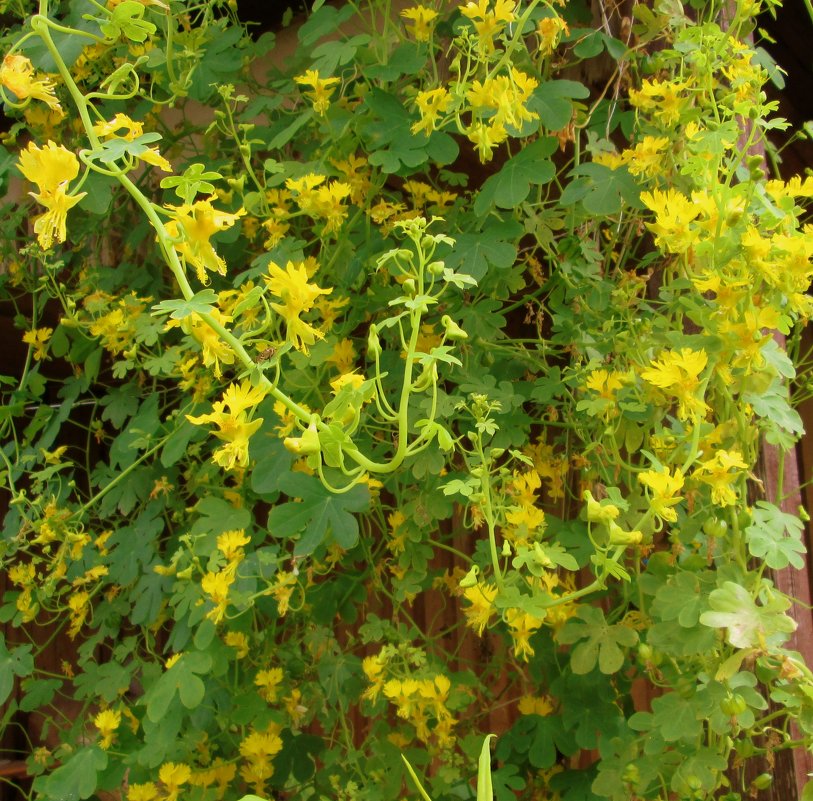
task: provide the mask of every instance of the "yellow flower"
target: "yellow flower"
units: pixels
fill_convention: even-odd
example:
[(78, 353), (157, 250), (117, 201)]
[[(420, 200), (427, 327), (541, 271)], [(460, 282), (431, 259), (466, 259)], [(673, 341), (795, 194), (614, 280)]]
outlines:
[(694, 471), (693, 476), (710, 486), (713, 503), (722, 506), (734, 505), (737, 501), (737, 493), (732, 485), (740, 479), (742, 471), (747, 470), (748, 466), (739, 451), (735, 450), (727, 451), (720, 448), (712, 458), (704, 462)]
[(164, 763), (159, 770), (159, 778), (165, 787), (165, 793), (163, 801), (177, 801), (181, 786), (188, 783), (191, 777), (191, 770), (189, 766), (183, 763)]
[(61, 113), (62, 109), (55, 95), (55, 86), (53, 81), (47, 77), (35, 78), (33, 65), (27, 57), (17, 54), (10, 54), (5, 57), (0, 68), (0, 83), (14, 94), (19, 101), (25, 101), (31, 98), (42, 100), (48, 105), (50, 109)]
[(331, 294), (332, 289), (323, 289), (316, 285), (308, 282), (308, 276), (304, 264), (300, 262), (296, 263), (288, 261), (284, 270), (272, 261), (268, 267), (268, 276), (264, 279), (271, 294), (279, 298), (282, 303), (271, 303), (271, 307), (285, 319), (288, 340), (298, 349), (308, 353), (308, 346), (314, 344), (317, 338), (321, 339), (324, 335), (301, 319), (300, 315), (310, 311), (319, 295)]
[(228, 631), (225, 636), (225, 644), (236, 649), (237, 653), (236, 652), (237, 659), (241, 659), (248, 655), (249, 651), (249, 644), (246, 635), (242, 632)]
[(226, 275), (226, 262), (218, 255), (210, 241), (211, 236), (218, 232), (231, 228), (239, 218), (245, 215), (245, 209), (232, 213), (217, 210), (213, 207), (210, 198), (179, 206), (167, 206), (171, 213), (172, 218), (165, 226), (171, 237), (177, 240), (173, 246), (180, 256), (195, 268), (198, 279), (204, 284), (208, 283), (207, 271)]
[(286, 188), (295, 194), (294, 200), (302, 211), (314, 218), (327, 220), (322, 233), (332, 233), (338, 231), (347, 215), (347, 207), (342, 203), (351, 193), (351, 187), (347, 182), (333, 181), (326, 183), (326, 175), (308, 174), (298, 179), (288, 179), (285, 184)]
[(539, 51), (541, 55), (546, 56), (551, 55), (558, 45), (562, 34), (568, 35), (569, 31), (567, 23), (557, 15), (553, 15), (540, 20), (537, 27), (537, 34), (540, 40)]
[(352, 339), (345, 338), (336, 342), (334, 346), (333, 352), (327, 361), (333, 363), (341, 374), (344, 374), (352, 371), (355, 364), (356, 354)]
[(19, 168), (22, 174), (30, 181), (38, 185), (39, 193), (29, 193), (42, 205), (48, 209), (46, 213), (35, 219), (34, 230), (43, 249), (49, 249), (55, 241), (64, 242), (66, 238), (66, 220), (68, 210), (77, 204), (87, 193), (70, 196), (66, 190), (69, 182), (77, 177), (79, 170), (79, 162), (75, 155), (62, 146), (58, 146), (50, 140), (44, 148), (40, 148), (31, 141), (28, 148), (20, 153)]
[(204, 592), (215, 604), (214, 608), (207, 613), (207, 618), (216, 623), (220, 623), (225, 614), (228, 603), (229, 589), (234, 580), (234, 573), (230, 571), (224, 570), (216, 573), (210, 572), (206, 573), (201, 582), (201, 587)]
[(48, 342), (53, 332), (53, 328), (39, 328), (26, 332), (21, 339), (25, 343), (31, 345), (34, 349), (33, 355), (35, 360), (39, 361), (47, 358), (47, 350)]
[(684, 476), (680, 469), (676, 467), (674, 475), (670, 475), (668, 468), (658, 471), (652, 470), (643, 472), (638, 475), (638, 481), (651, 490), (652, 494), (651, 504), (656, 516), (669, 522), (676, 522), (677, 514), (673, 507), (683, 499), (680, 495), (676, 495), (684, 485)]
[(645, 136), (642, 141), (629, 151), (627, 161), (630, 173), (634, 175), (654, 176), (664, 172), (664, 156), (670, 145), (670, 140), (666, 137), (659, 137)]
[(423, 42), (429, 41), (434, 27), (433, 23), (438, 16), (438, 12), (432, 9), (421, 6), (415, 6), (401, 11), (401, 16), (412, 22), (409, 33), (416, 41)]
[(240, 561), (244, 555), (242, 547), (250, 542), (250, 537), (245, 534), (244, 530), (232, 530), (220, 534), (217, 538), (217, 547), (221, 551), (228, 562)]
[(449, 109), (453, 98), (445, 87), (438, 88), (422, 91), (416, 96), (415, 102), (421, 117), (420, 122), (414, 123), (411, 128), (412, 133), (424, 132), (427, 136), (436, 128), (438, 117)]
[(514, 655), (527, 662), (529, 656), (533, 656), (535, 652), (528, 639), (538, 630), (542, 623), (540, 619), (518, 609), (510, 609), (506, 614), (506, 621), (509, 627), (509, 632), (514, 642)]
[(131, 784), (128, 789), (127, 796), (127, 801), (155, 801), (158, 797), (159, 792), (157, 786), (151, 782), (143, 784)]
[(94, 724), (101, 735), (100, 747), (105, 750), (112, 744), (115, 732), (121, 721), (121, 712), (108, 709), (100, 712), (94, 717)]
[(324, 116), (330, 105), (330, 97), (336, 84), (340, 83), (340, 79), (334, 77), (321, 79), (317, 70), (307, 70), (303, 75), (297, 76), (293, 79), (297, 84), (312, 87), (312, 91), (304, 92), (305, 96), (311, 100), (313, 108), (320, 116)]
[(523, 695), (518, 702), (518, 709), (521, 714), (526, 715), (534, 714), (544, 717), (550, 715), (555, 709), (554, 705), (548, 696), (537, 697), (528, 695)]
[(260, 688), (259, 691), (260, 696), (270, 703), (276, 702), (278, 694), (278, 685), (282, 682), (283, 676), (283, 672), (281, 668), (271, 668), (271, 669), (259, 671), (255, 677), (254, 684)]
[(678, 351), (664, 351), (658, 360), (653, 361), (652, 366), (642, 371), (640, 376), (647, 382), (674, 396), (679, 401), (678, 418), (685, 421), (690, 415), (704, 415), (709, 409), (702, 398), (698, 398), (696, 393), (700, 386), (700, 375), (706, 367), (708, 357), (704, 350), (695, 351), (690, 348), (683, 348)]
[(481, 52), (488, 54), (494, 51), (494, 37), (501, 32), (505, 25), (515, 20), (514, 12), (515, 4), (512, 0), (496, 0), (493, 11), (489, 9), (489, 0), (469, 0), (460, 10), (462, 14), (472, 20), (478, 37), (478, 44)]
[(465, 589), (463, 595), (472, 605), (463, 609), (466, 619), (466, 625), (475, 630), (481, 637), (495, 611), (493, 601), (497, 594), (496, 585), (479, 583), (477, 585)]
[(697, 233), (691, 230), (690, 224), (700, 213), (701, 207), (674, 189), (670, 189), (665, 192), (656, 189), (651, 192), (640, 193), (641, 201), (656, 214), (656, 222), (646, 224), (650, 231), (655, 234), (656, 244), (671, 253), (685, 253), (698, 238)]

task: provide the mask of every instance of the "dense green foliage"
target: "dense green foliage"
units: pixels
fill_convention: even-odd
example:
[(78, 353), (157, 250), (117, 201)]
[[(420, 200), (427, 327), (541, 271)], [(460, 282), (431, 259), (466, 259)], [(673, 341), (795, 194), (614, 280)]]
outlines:
[[(471, 777), (486, 734), (497, 733), (490, 789), (486, 738), (478, 799), (742, 799), (768, 785), (775, 753), (813, 743), (813, 673), (787, 644), (796, 624), (771, 572), (804, 565), (803, 522), (783, 507), (783, 475), (769, 484), (754, 473), (762, 449), (791, 450), (803, 429), (788, 392), (801, 365), (800, 330), (811, 314), (813, 230), (806, 220), (813, 179), (767, 177), (761, 154), (772, 131), (785, 129), (763, 87), (781, 73), (753, 39), (760, 3), (658, 2), (594, 20), (586, 3), (497, 0), (392, 8), (389, 2), (315, 4), (287, 58), (271, 33), (250, 39), (226, 2), (42, 0), (37, 14), (22, 1), (3, 4), (21, 20), (7, 35), (0, 80), (13, 125), (0, 160), (5, 185), (26, 199), (4, 208), (2, 297), (29, 348), (21, 374), (2, 377), (2, 475), (11, 497), (0, 546), (10, 583), (0, 613), (15, 639), (0, 643), (0, 701), (51, 720), (49, 744), (32, 743), (33, 794), (43, 799), (88, 798), (107, 790), (131, 801), (240, 799), (246, 793), (278, 798), (397, 801), (410, 787), (404, 754), (433, 801), (475, 798)], [(75, 643), (59, 674), (44, 668), (45, 632)], [(752, 761), (766, 772), (746, 781)]]

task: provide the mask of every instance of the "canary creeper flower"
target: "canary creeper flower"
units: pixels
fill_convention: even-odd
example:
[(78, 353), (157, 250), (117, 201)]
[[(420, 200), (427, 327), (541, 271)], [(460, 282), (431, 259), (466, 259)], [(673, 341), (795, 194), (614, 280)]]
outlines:
[(414, 135), (421, 132), (428, 136), (436, 129), (438, 118), (448, 110), (452, 102), (452, 97), (444, 86), (438, 88), (422, 91), (416, 96), (415, 103), (421, 117), (420, 121), (413, 124), (411, 130)]
[(658, 360), (653, 361), (652, 366), (642, 371), (641, 376), (645, 381), (675, 397), (679, 402), (678, 419), (685, 420), (694, 415), (704, 415), (709, 408), (703, 400), (697, 397), (697, 392), (700, 386), (700, 375), (707, 365), (708, 357), (704, 350), (695, 351), (690, 348), (683, 348), (678, 351), (674, 350), (663, 352)]
[(720, 506), (729, 506), (737, 503), (738, 495), (733, 485), (741, 478), (742, 472), (749, 468), (738, 450), (729, 450), (719, 449), (712, 458), (704, 462), (694, 470), (693, 476), (711, 487), (712, 502)]
[(165, 790), (163, 801), (177, 801), (183, 785), (187, 784), (191, 777), (191, 770), (189, 766), (183, 763), (164, 763), (159, 770), (159, 779), (163, 783)]
[(651, 505), (655, 515), (668, 522), (675, 522), (677, 518), (677, 512), (673, 507), (683, 500), (682, 496), (676, 494), (684, 486), (684, 476), (680, 469), (676, 467), (674, 475), (670, 475), (668, 468), (663, 470), (652, 470), (643, 472), (638, 475), (638, 481), (652, 491)]
[(207, 271), (226, 275), (226, 263), (217, 253), (209, 240), (214, 234), (232, 227), (238, 219), (245, 215), (245, 210), (241, 209), (234, 213), (219, 211), (212, 206), (210, 198), (179, 206), (167, 205), (172, 218), (165, 226), (171, 237), (176, 240), (173, 244), (175, 249), (184, 260), (195, 268), (198, 279), (203, 285), (208, 283)]
[(47, 352), (48, 342), (53, 332), (53, 328), (45, 328), (33, 329), (25, 333), (21, 340), (34, 348), (33, 356), (36, 361), (40, 361), (47, 358)]
[(121, 712), (108, 709), (100, 712), (94, 717), (94, 724), (99, 731), (101, 736), (100, 747), (106, 750), (112, 745), (116, 730), (121, 722)]
[(273, 668), (266, 670), (260, 670), (255, 677), (254, 684), (259, 688), (258, 692), (263, 699), (270, 703), (276, 702), (278, 695), (278, 687), (283, 679), (283, 672), (281, 668)]
[(515, 21), (514, 11), (516, 4), (513, 0), (496, 0), (493, 10), (489, 8), (489, 0), (471, 0), (460, 8), (461, 13), (472, 21), (478, 38), (478, 45), (481, 52), (487, 54), (494, 52), (494, 37), (498, 35), (506, 25)]
[(464, 598), (472, 604), (463, 610), (466, 617), (466, 624), (477, 632), (478, 636), (482, 636), (485, 629), (489, 624), (491, 618), (495, 612), (493, 602), (497, 594), (496, 585), (480, 583), (465, 589), (463, 593)]
[(128, 789), (127, 794), (127, 801), (156, 801), (159, 795), (159, 791), (157, 787), (153, 782), (139, 784), (131, 784)]
[(271, 303), (271, 307), (285, 320), (288, 340), (299, 350), (308, 353), (308, 346), (313, 345), (317, 339), (322, 339), (324, 335), (319, 331), (301, 319), (300, 315), (309, 312), (320, 295), (330, 294), (333, 289), (323, 289), (316, 285), (308, 282), (308, 276), (304, 263), (288, 261), (284, 270), (272, 261), (268, 267), (268, 274), (264, 280), (271, 294), (280, 299), (281, 303)]
[(55, 85), (52, 79), (45, 77), (36, 77), (34, 73), (34, 66), (28, 58), (19, 54), (11, 54), (4, 57), (0, 70), (0, 85), (14, 93), (18, 101), (24, 102), (30, 99), (39, 99), (46, 103), (51, 110), (63, 114), (62, 109), (55, 95)]
[(335, 77), (327, 78), (320, 78), (318, 70), (306, 70), (305, 74), (294, 77), (294, 80), (297, 84), (311, 87), (311, 91), (304, 92), (304, 95), (311, 101), (314, 111), (321, 116), (325, 116), (330, 104), (330, 97), (334, 89), (335, 85), (340, 83), (340, 79)]
[[(117, 138), (132, 141), (143, 134), (143, 123), (133, 120), (128, 116), (122, 113), (117, 113), (111, 120), (97, 123), (93, 126), (93, 130), (99, 137), (107, 140)], [(153, 165), (166, 172), (172, 172), (172, 166), (160, 153), (157, 147), (151, 147), (144, 150), (137, 158), (145, 163)]]
[(401, 16), (412, 23), (409, 29), (409, 33), (417, 42), (428, 42), (432, 34), (434, 27), (434, 21), (438, 16), (438, 12), (432, 9), (418, 5), (401, 11)]
[(567, 23), (562, 18), (557, 15), (553, 15), (540, 20), (537, 27), (537, 34), (540, 40), (539, 51), (541, 55), (548, 56), (552, 54), (560, 42), (561, 36), (569, 34), (569, 29)]
[(21, 173), (31, 182), (37, 184), (39, 191), (30, 193), (40, 204), (46, 207), (47, 212), (34, 220), (34, 229), (41, 247), (47, 250), (53, 245), (54, 241), (64, 242), (66, 238), (66, 220), (68, 210), (77, 204), (87, 194), (67, 195), (68, 183), (77, 177), (79, 170), (78, 158), (64, 147), (51, 141), (42, 149), (32, 142), (20, 154), (18, 165)]
[(642, 192), (640, 197), (645, 206), (655, 213), (656, 219), (654, 223), (647, 223), (647, 227), (655, 236), (656, 244), (673, 254), (685, 253), (698, 240), (698, 233), (691, 228), (690, 223), (694, 221), (701, 212), (701, 207), (675, 189), (669, 189), (665, 192), (656, 189), (651, 192)]

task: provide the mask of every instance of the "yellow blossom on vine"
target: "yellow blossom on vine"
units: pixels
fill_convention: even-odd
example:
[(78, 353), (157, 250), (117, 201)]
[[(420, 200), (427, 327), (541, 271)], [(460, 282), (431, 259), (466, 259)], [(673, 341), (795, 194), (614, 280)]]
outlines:
[(244, 381), (240, 385), (232, 384), (224, 394), (222, 400), (215, 402), (211, 413), (195, 417), (187, 415), (187, 420), (196, 425), (211, 423), (217, 425), (219, 430), (213, 434), (225, 443), (214, 452), (213, 461), (228, 470), (248, 466), (248, 449), (250, 437), (256, 432), (263, 422), (263, 417), (249, 420), (247, 410), (254, 407), (264, 396), (264, 391), (258, 388), (252, 388), (249, 381)]
[(89, 593), (83, 590), (81, 591), (72, 593), (68, 600), (68, 607), (70, 614), (70, 623), (68, 631), (70, 638), (74, 639), (79, 632), (85, 621), (90, 611), (89, 599), (90, 599)]
[(420, 121), (412, 125), (411, 130), (415, 134), (422, 132), (428, 135), (436, 129), (438, 118), (450, 108), (452, 97), (444, 86), (419, 92), (414, 101), (421, 117)]
[(416, 41), (423, 42), (429, 41), (434, 27), (434, 22), (438, 16), (438, 12), (424, 6), (418, 5), (410, 8), (404, 9), (400, 12), (402, 17), (408, 20), (412, 23), (409, 29), (409, 33)]
[(690, 229), (690, 224), (701, 213), (701, 208), (677, 190), (669, 189), (665, 192), (656, 189), (651, 192), (642, 192), (640, 196), (643, 203), (656, 214), (655, 223), (647, 223), (647, 227), (656, 236), (656, 243), (671, 253), (684, 253), (696, 241), (697, 235)]
[(79, 163), (77, 157), (65, 148), (49, 141), (44, 148), (39, 148), (35, 143), (30, 142), (27, 149), (21, 151), (18, 165), (21, 172), (29, 181), (38, 185), (38, 193), (29, 193), (47, 209), (46, 213), (36, 218), (33, 226), (40, 245), (43, 249), (49, 249), (55, 241), (64, 242), (67, 236), (66, 227), (67, 212), (87, 194), (67, 195), (68, 183), (77, 177), (79, 170)]
[(43, 328), (33, 329), (23, 334), (22, 341), (34, 348), (33, 356), (35, 360), (39, 361), (47, 358), (47, 349), (50, 338), (53, 333), (53, 328)]
[(158, 797), (159, 791), (156, 785), (151, 782), (139, 784), (131, 784), (128, 789), (127, 794), (127, 801), (155, 801)]
[(537, 34), (540, 40), (539, 49), (540, 54), (544, 56), (551, 55), (558, 45), (562, 35), (570, 34), (567, 22), (557, 15), (541, 18), (537, 26)]
[(101, 736), (100, 747), (105, 750), (111, 746), (117, 729), (121, 722), (121, 712), (108, 709), (99, 712), (94, 719), (94, 724), (99, 731)]
[(338, 231), (347, 216), (348, 207), (342, 203), (351, 193), (351, 188), (349, 184), (339, 181), (333, 181), (327, 182), (326, 176), (317, 174), (309, 173), (297, 179), (288, 179), (285, 184), (286, 188), (293, 194), (295, 202), (303, 212), (316, 219), (323, 219), (327, 222), (322, 233), (334, 233)]
[(700, 387), (700, 375), (707, 365), (708, 357), (704, 350), (695, 351), (690, 348), (683, 348), (679, 350), (664, 351), (658, 359), (654, 360), (651, 367), (641, 371), (641, 377), (647, 382), (673, 396), (679, 401), (678, 416), (682, 421), (693, 415), (703, 415), (708, 411), (708, 407), (702, 398), (697, 397), (697, 392)]
[(207, 572), (200, 583), (203, 591), (214, 604), (214, 608), (207, 613), (207, 618), (216, 623), (220, 623), (224, 617), (229, 600), (229, 590), (235, 579), (233, 571), (224, 570), (217, 572)]
[(244, 530), (229, 530), (217, 536), (217, 546), (228, 562), (235, 562), (244, 559), (244, 552), (242, 547), (250, 542), (250, 537), (245, 534)]
[(652, 177), (664, 173), (664, 156), (670, 145), (670, 140), (666, 137), (645, 136), (636, 146), (625, 152), (629, 172), (634, 175)]
[(677, 495), (684, 485), (684, 476), (680, 469), (676, 468), (673, 475), (668, 469), (644, 471), (638, 475), (638, 481), (652, 491), (651, 505), (655, 515), (668, 522), (674, 522), (678, 519), (676, 511), (673, 507), (683, 500), (682, 496)]
[(381, 653), (365, 657), (362, 661), (362, 669), (367, 679), (371, 685), (363, 691), (362, 697), (374, 702), (383, 689), (384, 683), (383, 671), (387, 663)]
[(629, 89), (629, 102), (635, 107), (653, 114), (656, 119), (665, 127), (673, 126), (679, 121), (681, 113), (688, 104), (688, 83), (654, 80), (644, 80), (640, 90)]
[(55, 85), (52, 79), (46, 77), (39, 77), (35, 76), (33, 64), (27, 57), (19, 54), (9, 54), (4, 57), (0, 70), (0, 83), (5, 88), (13, 92), (19, 102), (25, 101), (29, 99), (39, 99), (46, 103), (51, 110), (61, 114), (62, 110), (55, 94)]
[(466, 624), (481, 636), (488, 625), (492, 616), (496, 611), (493, 603), (497, 593), (497, 587), (491, 584), (478, 582), (475, 586), (466, 588), (463, 593), (463, 597), (472, 605), (463, 608), (466, 619)]
[(693, 473), (693, 477), (709, 485), (711, 489), (712, 502), (720, 506), (729, 506), (737, 503), (738, 495), (733, 485), (741, 480), (742, 472), (749, 468), (738, 450), (727, 450), (721, 449), (716, 451), (713, 457), (701, 463)]
[(173, 245), (178, 254), (195, 269), (199, 281), (204, 284), (208, 283), (207, 271), (226, 275), (226, 262), (217, 254), (210, 240), (214, 234), (232, 227), (239, 218), (245, 215), (245, 210), (241, 209), (234, 214), (213, 208), (210, 198), (178, 206), (167, 205), (171, 218), (165, 226), (169, 234), (175, 241)]
[(163, 797), (163, 801), (177, 801), (182, 786), (188, 783), (191, 776), (191, 770), (189, 766), (183, 763), (164, 763), (159, 770), (159, 778), (164, 786), (165, 793)]
[(308, 353), (308, 347), (318, 339), (322, 339), (324, 335), (319, 331), (301, 319), (300, 315), (309, 312), (319, 296), (331, 293), (333, 289), (323, 289), (315, 284), (309, 283), (307, 272), (303, 263), (289, 261), (284, 270), (273, 262), (269, 263), (267, 276), (264, 280), (271, 294), (280, 299), (281, 303), (271, 303), (271, 307), (285, 320), (288, 340), (298, 349)]
[(237, 653), (236, 654), (237, 659), (241, 659), (248, 655), (249, 651), (249, 645), (247, 636), (242, 632), (230, 631), (226, 633), (224, 641), (227, 646), (235, 648)]
[(527, 662), (529, 656), (533, 656), (535, 652), (529, 641), (531, 636), (539, 629), (543, 621), (519, 609), (509, 609), (506, 614), (506, 621), (509, 627), (509, 633), (514, 643), (514, 655)]
[(494, 37), (498, 35), (506, 25), (515, 21), (514, 11), (516, 4), (513, 0), (495, 0), (493, 8), (489, 8), (490, 0), (471, 0), (459, 8), (461, 13), (472, 21), (478, 38), (478, 44), (482, 53), (489, 54), (494, 51)]
[(278, 571), (275, 582), (267, 592), (277, 601), (278, 613), (281, 617), (284, 617), (289, 608), (292, 595), (297, 586), (297, 576), (293, 572), (285, 571)]
[(320, 78), (318, 70), (306, 70), (305, 74), (294, 77), (294, 81), (299, 85), (311, 87), (311, 91), (304, 92), (305, 96), (310, 99), (314, 110), (321, 116), (325, 116), (330, 104), (330, 97), (336, 84), (340, 84), (340, 79), (335, 77), (327, 78)]
[(259, 688), (258, 692), (263, 699), (270, 703), (276, 702), (278, 695), (278, 685), (282, 682), (283, 676), (283, 672), (281, 668), (270, 668), (272, 669), (260, 670), (255, 677), (254, 684)]
[(554, 704), (549, 696), (539, 696), (524, 695), (519, 699), (518, 706), (518, 711), (524, 715), (530, 715), (535, 714), (543, 717), (551, 715), (555, 709)]
[(353, 371), (357, 354), (352, 340), (348, 338), (345, 338), (336, 342), (331, 355), (326, 361), (334, 364), (337, 370), (342, 374)]

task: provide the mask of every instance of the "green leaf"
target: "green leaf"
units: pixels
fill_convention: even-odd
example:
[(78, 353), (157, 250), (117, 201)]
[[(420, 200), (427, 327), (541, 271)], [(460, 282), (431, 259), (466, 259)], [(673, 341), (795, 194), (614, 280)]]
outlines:
[(700, 621), (703, 625), (714, 628), (727, 628), (729, 644), (739, 648), (764, 647), (766, 643), (772, 645), (781, 645), (796, 628), (796, 622), (784, 613), (790, 606), (790, 602), (786, 597), (779, 595), (768, 589), (764, 590), (765, 602), (759, 606), (749, 593), (743, 586), (727, 580), (723, 586), (710, 594), (709, 603), (711, 610), (701, 614)]
[(532, 185), (542, 185), (548, 183), (555, 177), (556, 169), (549, 157), (554, 153), (557, 147), (557, 140), (552, 137), (547, 137), (535, 141), (521, 150), (517, 155), (507, 161), (500, 170), (485, 181), (474, 203), (474, 213), (482, 218), (493, 205), (507, 209), (515, 208), (527, 198)]
[(478, 762), (477, 786), (476, 801), (492, 801), (493, 795), (491, 763), (491, 755), (490, 742), (492, 738), (496, 739), (496, 734), (489, 734), (484, 739)]
[(252, 517), (251, 510), (244, 508), (236, 508), (223, 499), (215, 497), (207, 497), (198, 502), (196, 510), (201, 516), (193, 525), (191, 531), (192, 535), (205, 533), (218, 534), (226, 531), (238, 529), (246, 529), (251, 525)]
[(48, 775), (37, 780), (36, 789), (42, 793), (42, 797), (53, 799), (57, 801), (72, 801), (89, 798), (97, 788), (99, 772), (107, 766), (108, 756), (98, 745), (87, 748), (83, 748), (76, 752), (61, 765)]
[(62, 680), (58, 679), (27, 679), (22, 682), (22, 688), (25, 694), (20, 703), (19, 708), (24, 712), (31, 712), (39, 708), (50, 704), (56, 692), (63, 684)]
[(553, 80), (541, 83), (533, 93), (527, 104), (529, 110), (538, 114), (541, 124), (550, 131), (558, 131), (567, 126), (571, 119), (574, 105), (572, 99), (581, 99), (589, 97), (589, 90), (582, 83), (566, 80)]
[(111, 17), (102, 21), (100, 28), (103, 35), (109, 39), (117, 39), (121, 36), (138, 43), (144, 42), (148, 37), (156, 32), (156, 25), (143, 19), (146, 9), (144, 5), (134, 0), (125, 0), (114, 8)]
[(752, 513), (752, 523), (745, 530), (746, 539), (751, 555), (764, 561), (771, 569), (782, 569), (790, 565), (798, 569), (804, 568), (805, 562), (802, 555), (807, 552), (802, 539), (804, 525), (797, 516), (783, 512), (773, 504), (763, 501), (758, 501)]
[(223, 178), (219, 172), (207, 170), (204, 164), (195, 162), (189, 165), (181, 175), (174, 175), (163, 178), (160, 183), (161, 188), (173, 188), (177, 196), (187, 204), (191, 204), (197, 194), (212, 194), (215, 190), (214, 185), (209, 182)]
[(217, 294), (210, 288), (206, 288), (197, 293), (191, 299), (176, 299), (163, 301), (153, 306), (151, 313), (155, 316), (169, 313), (172, 319), (182, 319), (193, 314), (204, 315), (214, 311), (217, 301)]
[(743, 401), (751, 405), (755, 414), (765, 419), (767, 427), (776, 427), (797, 435), (804, 433), (804, 427), (801, 417), (797, 411), (791, 407), (788, 398), (788, 389), (784, 382), (778, 378), (773, 380), (771, 384), (767, 389), (760, 392), (745, 392), (742, 396)]
[(517, 249), (515, 242), (521, 235), (521, 227), (512, 221), (506, 223), (491, 223), (480, 232), (459, 234), (453, 249), (444, 258), (447, 267), (470, 276), (477, 281), (481, 280), (491, 268), (498, 270), (510, 269), (516, 263)]
[(329, 535), (344, 549), (352, 548), (358, 540), (358, 523), (353, 514), (366, 509), (369, 503), (369, 492), (365, 486), (360, 485), (343, 494), (333, 494), (316, 479), (305, 475), (288, 473), (279, 480), (280, 488), (290, 497), (300, 498), (301, 501), (284, 503), (274, 507), (269, 515), (268, 526), (274, 536), (289, 537), (301, 535), (294, 548), (295, 556), (310, 555)]
[(594, 215), (606, 216), (618, 213), (625, 204), (635, 208), (640, 208), (639, 187), (625, 166), (614, 170), (604, 165), (590, 162), (574, 168), (569, 175), (571, 179), (565, 188), (560, 199), (561, 205), (568, 206), (580, 201), (587, 212)]
[(638, 635), (636, 631), (621, 624), (607, 624), (603, 611), (593, 607), (580, 607), (576, 619), (571, 619), (562, 629), (558, 638), (560, 642), (568, 644), (578, 643), (571, 652), (571, 666), (575, 674), (587, 674), (598, 664), (600, 671), (607, 675), (617, 672), (624, 664), (624, 652), (621, 646), (628, 647), (634, 646), (638, 641)]
[(0, 631), (0, 703), (4, 703), (11, 693), (14, 685), (14, 676), (23, 677), (30, 675), (34, 669), (34, 661), (31, 653), (32, 645), (21, 645), (14, 647), (10, 650), (6, 647), (4, 634)]

